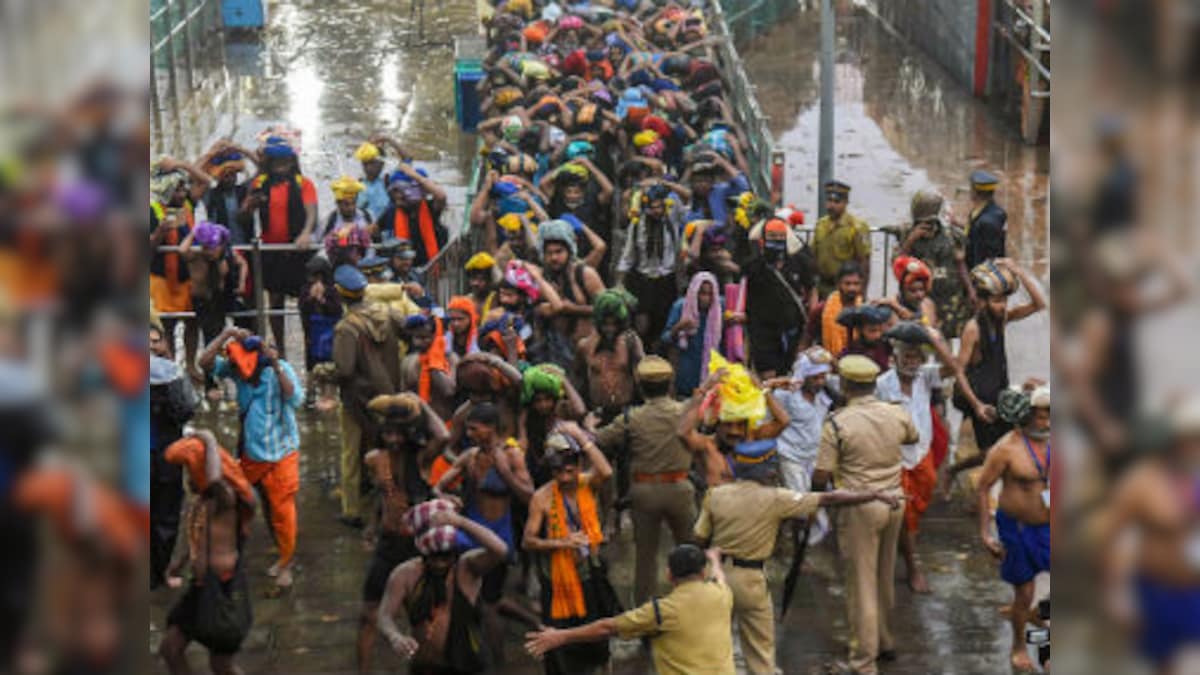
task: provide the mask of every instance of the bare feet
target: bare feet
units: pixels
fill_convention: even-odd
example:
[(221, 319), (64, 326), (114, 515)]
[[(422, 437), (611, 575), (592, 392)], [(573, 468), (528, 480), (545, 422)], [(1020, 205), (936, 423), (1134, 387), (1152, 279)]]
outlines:
[(171, 575), (166, 577), (166, 584), (169, 588), (176, 589), (180, 588), (183, 583), (182, 577), (175, 575)]
[(914, 593), (923, 594), (929, 594), (931, 591), (927, 578), (919, 568), (911, 571), (908, 580), (908, 586)]
[(1037, 672), (1038, 668), (1034, 665), (1027, 652), (1023, 650), (1012, 652), (1010, 659), (1012, 667), (1015, 671), (1022, 672)]
[(278, 574), (276, 577), (276, 585), (281, 588), (285, 589), (290, 587), (293, 583), (293, 574), (291, 565), (279, 569)]

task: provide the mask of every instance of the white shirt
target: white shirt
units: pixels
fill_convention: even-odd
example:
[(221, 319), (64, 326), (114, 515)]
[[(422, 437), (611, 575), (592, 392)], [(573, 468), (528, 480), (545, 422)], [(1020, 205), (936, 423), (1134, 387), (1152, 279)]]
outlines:
[(930, 448), (933, 432), (930, 405), (932, 390), (939, 387), (941, 381), (940, 366), (935, 364), (928, 364), (921, 367), (913, 381), (911, 396), (905, 395), (902, 390), (898, 374), (894, 368), (887, 371), (876, 380), (876, 397), (884, 401), (904, 404), (910, 414), (919, 433), (919, 442), (902, 446), (902, 462), (905, 469), (912, 469), (924, 459)]
[(819, 391), (811, 404), (800, 391), (776, 390), (771, 393), (787, 412), (790, 418), (789, 424), (778, 438), (777, 449), (783, 457), (797, 461), (814, 460), (817, 455), (823, 424), (832, 402), (824, 391)]

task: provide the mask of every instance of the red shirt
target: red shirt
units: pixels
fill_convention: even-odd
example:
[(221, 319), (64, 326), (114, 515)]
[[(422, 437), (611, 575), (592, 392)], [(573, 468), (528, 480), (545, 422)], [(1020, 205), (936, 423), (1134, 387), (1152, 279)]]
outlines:
[[(269, 196), (269, 217), (263, 233), (263, 243), (286, 243), (290, 242), (288, 217), (289, 213), (288, 203), (289, 193), (289, 184), (281, 181), (271, 186)], [(306, 177), (301, 177), (301, 193), (303, 205), (317, 205), (317, 196), (315, 186), (311, 180)]]

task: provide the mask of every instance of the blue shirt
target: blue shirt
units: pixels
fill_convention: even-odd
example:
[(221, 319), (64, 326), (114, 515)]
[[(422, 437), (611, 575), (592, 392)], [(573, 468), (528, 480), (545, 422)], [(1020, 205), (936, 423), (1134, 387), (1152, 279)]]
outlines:
[(232, 363), (224, 357), (217, 357), (214, 376), (233, 379), (237, 388), (237, 399), (242, 419), (242, 452), (252, 460), (262, 462), (277, 462), (299, 448), (300, 438), (295, 412), (304, 402), (304, 391), (291, 365), (281, 360), (281, 368), (293, 384), (292, 396), (284, 401), (278, 378), (273, 368), (265, 367), (260, 374), (258, 385), (254, 385), (238, 376)]
[(770, 394), (776, 399), (788, 414), (790, 422), (778, 438), (778, 450), (783, 457), (796, 461), (814, 461), (817, 455), (824, 421), (832, 403), (824, 391), (818, 392), (813, 402), (809, 402), (800, 391), (794, 391), (779, 389)]
[(738, 195), (751, 190), (748, 180), (744, 174), (740, 173), (734, 178), (714, 184), (708, 196), (709, 205), (713, 215), (712, 219), (719, 224), (725, 224), (727, 215), (726, 197), (731, 194)]
[(361, 180), (366, 188), (357, 195), (357, 207), (366, 209), (370, 215), (372, 221), (376, 221), (388, 208), (391, 204), (382, 172), (375, 181)]

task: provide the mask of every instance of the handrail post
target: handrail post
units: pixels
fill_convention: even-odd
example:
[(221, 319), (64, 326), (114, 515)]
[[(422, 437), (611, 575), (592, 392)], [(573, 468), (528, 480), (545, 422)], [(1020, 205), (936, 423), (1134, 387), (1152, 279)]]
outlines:
[(265, 335), (267, 328), (266, 299), (263, 292), (263, 274), (261, 240), (261, 225), (256, 223), (252, 240), (253, 282), (253, 291), (255, 300), (257, 332), (260, 336)]

